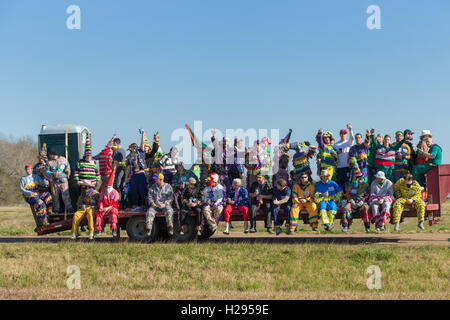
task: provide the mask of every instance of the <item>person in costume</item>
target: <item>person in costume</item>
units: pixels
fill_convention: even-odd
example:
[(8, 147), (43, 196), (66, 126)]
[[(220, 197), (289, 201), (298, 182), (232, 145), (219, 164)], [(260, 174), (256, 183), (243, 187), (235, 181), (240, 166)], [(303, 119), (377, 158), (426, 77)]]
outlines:
[(203, 208), (203, 220), (202, 225), (208, 224), (210, 230), (214, 232), (217, 228), (218, 222), (223, 210), (224, 201), (225, 195), (225, 191), (223, 186), (219, 182), (219, 175), (215, 173), (212, 173), (207, 180), (208, 183), (204, 191)]
[(202, 191), (194, 177), (190, 177), (187, 181), (187, 185), (181, 198), (181, 202), (180, 219), (181, 230), (183, 233), (187, 231), (186, 217), (187, 219), (189, 212), (195, 212), (195, 228), (198, 234), (201, 235), (202, 230), (201, 226), (202, 222)]
[[(362, 134), (358, 132), (355, 136), (355, 144), (350, 149), (349, 154), (349, 158), (356, 158), (357, 164), (362, 174), (364, 179), (364, 183), (368, 183), (369, 179), (369, 169), (368, 154), (370, 146), (370, 131), (367, 129), (366, 134), (364, 141), (362, 139)], [(351, 179), (353, 182), (353, 175)], [(354, 170), (351, 171), (354, 173)]]
[(316, 183), (314, 193), (314, 200), (318, 206), (319, 213), (321, 218), (324, 225), (325, 230), (330, 231), (333, 229), (333, 224), (335, 216), (337, 212), (338, 203), (339, 203), (342, 196), (342, 190), (340, 186), (334, 181), (330, 180), (331, 174), (329, 170), (323, 169), (320, 175), (320, 181)]
[[(377, 172), (375, 166), (376, 151), (376, 147), (375, 144), (371, 143), (370, 142), (370, 146), (368, 150), (368, 157), (369, 181), (369, 185), (374, 180), (374, 176)], [(380, 133), (378, 134), (377, 134), (375, 139), (379, 143), (377, 144), (382, 144), (384, 139), (384, 135)], [(372, 141), (372, 135), (374, 135), (375, 131), (373, 128), (370, 131), (370, 141)]]
[(245, 155), (245, 166), (247, 170), (247, 187), (251, 186), (257, 179), (257, 176), (261, 174), (261, 168), (266, 164), (262, 162), (266, 160), (259, 140), (256, 140), (252, 148), (247, 148)]
[(335, 171), (337, 163), (338, 155), (331, 143), (332, 135), (330, 131), (324, 133), (321, 128), (316, 135), (316, 140), (318, 143), (320, 162), (320, 171), (327, 170), (331, 178), (333, 179), (335, 175)]
[(385, 173), (386, 178), (391, 181), (393, 179), (392, 175), (392, 171), (394, 167), (396, 153), (402, 146), (405, 142), (405, 138), (398, 143), (393, 145), (390, 144), (392, 138), (388, 135), (384, 135), (383, 144), (379, 144), (372, 134), (371, 139), (371, 144), (373, 144), (375, 149), (375, 160), (374, 165), (377, 172), (381, 171)]
[(180, 162), (175, 165), (176, 171), (176, 172), (172, 179), (171, 184), (174, 194), (174, 208), (178, 210), (181, 208), (181, 197), (184, 192), (187, 181), (190, 177), (194, 177), (194, 175), (190, 170), (186, 170), (183, 165), (184, 164)]
[(248, 191), (242, 185), (241, 179), (237, 178), (232, 181), (232, 189), (228, 192), (227, 197), (226, 206), (224, 210), (224, 218), (226, 225), (226, 227), (223, 233), (229, 235), (230, 223), (230, 219), (231, 213), (234, 209), (238, 209), (242, 213), (244, 222), (244, 233), (248, 233), (248, 209), (249, 204)]
[(292, 156), (290, 152), (290, 143), (289, 143), (292, 132), (290, 128), (288, 134), (282, 139), (280, 141), (276, 149), (273, 160), (274, 164), (273, 169), (273, 174), (274, 172), (272, 183), (274, 187), (275, 187), (279, 179), (283, 179), (289, 184), (290, 178), (288, 168), (290, 160)]
[(281, 224), (279, 220), (279, 215), (280, 209), (283, 209), (285, 216), (286, 234), (290, 235), (290, 218), (291, 204), (290, 200), (291, 194), (291, 190), (287, 184), (287, 181), (283, 179), (279, 179), (276, 186), (273, 190), (273, 212), (275, 232), (277, 236), (282, 232), (281, 228)]
[(300, 142), (294, 143), (290, 145), (290, 149), (296, 151), (292, 158), (292, 162), (295, 170), (295, 175), (299, 177), (305, 172), (309, 177), (310, 182), (312, 173), (310, 165), (309, 160), (313, 158), (316, 153), (316, 147), (311, 145), (308, 141)]
[(171, 236), (173, 236), (173, 213), (174, 215), (172, 204), (174, 196), (173, 195), (173, 190), (170, 184), (164, 182), (164, 175), (160, 173), (155, 183), (149, 188), (148, 195), (148, 203), (149, 207), (146, 216), (146, 221), (147, 235), (150, 236), (152, 229), (155, 216), (158, 211), (162, 211), (164, 213), (166, 221), (168, 233)]
[(33, 174), (39, 175), (41, 178), (47, 180), (45, 176), (46, 170), (46, 166), (48, 161), (47, 150), (47, 144), (43, 143), (41, 150), (38, 156), (38, 161), (33, 167)]
[(181, 162), (178, 157), (178, 150), (176, 147), (172, 147), (169, 152), (168, 154), (163, 155), (159, 161), (159, 163), (163, 171), (163, 173), (166, 179), (165, 182), (170, 183), (172, 180), (177, 171), (176, 169), (176, 165)]
[(425, 174), (427, 173), (436, 166), (442, 163), (442, 148), (438, 145), (434, 143), (430, 130), (423, 130), (425, 131), (421, 134), (426, 136), (425, 141), (426, 148), (429, 151), (425, 151), (422, 149), (418, 149), (418, 157), (425, 158), (428, 160), (425, 164), (418, 164), (413, 167), (413, 172), (412, 172), (414, 180), (418, 181), (421, 186), (426, 187), (426, 183)]
[(238, 138), (235, 138), (234, 143), (234, 161), (232, 165), (230, 165), (229, 172), (229, 179), (232, 180), (237, 178), (242, 179), (244, 178), (244, 174), (245, 168), (244, 164), (245, 162), (245, 151), (243, 148), (243, 140)]
[(402, 140), (406, 140), (397, 151), (396, 150), (394, 167), (392, 173), (392, 178), (393, 178), (392, 182), (395, 184), (399, 179), (404, 177), (409, 172), (409, 164), (411, 157), (412, 151), (409, 144), (407, 143), (406, 139), (407, 138), (403, 139), (403, 131), (396, 131), (396, 144), (400, 144)]
[[(336, 142), (333, 146), (337, 153), (338, 158), (337, 161), (336, 181), (339, 186), (343, 187), (350, 182), (351, 169), (348, 165), (349, 160), (348, 159), (350, 149), (353, 145), (354, 141), (354, 136), (351, 124), (347, 124), (348, 131), (344, 129), (340, 131), (340, 141)], [(347, 139), (348, 133), (351, 136)]]
[(370, 232), (370, 223), (368, 199), (369, 199), (369, 185), (365, 181), (364, 173), (360, 169), (356, 158), (352, 157), (350, 161), (352, 168), (352, 182), (346, 186), (344, 195), (341, 201), (341, 207), (343, 208), (343, 212), (341, 220), (342, 229), (343, 233), (348, 231), (352, 223), (352, 213), (357, 212), (361, 214), (364, 224), (366, 232)]
[(315, 184), (310, 181), (310, 176), (307, 171), (302, 171), (299, 175), (300, 182), (296, 182), (293, 187), (292, 192), (292, 207), (290, 213), (290, 226), (291, 232), (295, 232), (294, 231), (298, 225), (299, 216), (300, 212), (304, 209), (308, 212), (308, 217), (309, 223), (313, 231), (317, 231), (318, 227), (318, 211), (316, 203), (314, 202)]
[(95, 188), (98, 182), (100, 182), (100, 178), (98, 166), (95, 160), (93, 160), (92, 153), (92, 148), (89, 135), (88, 133), (86, 136), (85, 148), (84, 157), (77, 162), (74, 174), (74, 180), (80, 184), (84, 182), (87, 182)]
[(145, 159), (147, 167), (147, 168), (151, 168), (154, 163), (158, 160), (159, 162), (160, 157), (158, 157), (157, 153), (160, 152), (159, 134), (157, 132), (154, 136), (152, 147), (151, 148), (145, 133), (145, 132), (142, 128), (140, 132), (141, 132), (143, 140), (143, 150), (145, 154)]
[(109, 220), (113, 236), (116, 237), (118, 233), (118, 216), (120, 196), (119, 194), (113, 187), (114, 180), (116, 168), (114, 167), (110, 174), (109, 179), (105, 183), (105, 187), (101, 190), (98, 202), (98, 209), (96, 215), (96, 228), (97, 234), (102, 234), (104, 227), (104, 217), (105, 215), (109, 216)]
[(60, 205), (60, 201), (62, 198), (66, 212), (73, 213), (73, 209), (69, 192), (69, 187), (68, 180), (70, 177), (70, 171), (71, 173), (70, 165), (66, 158), (58, 155), (54, 149), (49, 151), (49, 160), (46, 165), (46, 169), (45, 176), (50, 183), (54, 207), (54, 212), (59, 213), (61, 210)]
[(374, 220), (377, 231), (385, 231), (385, 226), (386, 220), (389, 219), (391, 206), (394, 201), (394, 196), (393, 185), (391, 181), (387, 179), (383, 171), (378, 171), (374, 177), (376, 179), (371, 183), (370, 190), (370, 194), (369, 203), (372, 214), (372, 219)]
[(409, 129), (405, 129), (407, 130), (404, 130), (403, 135), (405, 137), (406, 141), (405, 143), (406, 143), (411, 151), (410, 158), (408, 162), (408, 171), (412, 173), (413, 166), (415, 165), (417, 157), (417, 147), (412, 144), (414, 132), (413, 132)]
[(271, 143), (270, 139), (266, 136), (261, 139), (261, 164), (262, 164), (260, 173), (265, 176), (269, 183), (271, 183), (271, 178), (273, 173), (272, 170), (271, 153), (271, 149), (270, 147)]
[(95, 186), (89, 180), (85, 179), (78, 182), (81, 187), (81, 193), (77, 202), (77, 206), (78, 210), (74, 213), (73, 217), (72, 228), (72, 239), (75, 239), (79, 237), (78, 228), (82, 220), (86, 217), (88, 222), (89, 238), (91, 241), (94, 237), (94, 233), (95, 229), (94, 224), (94, 212), (96, 209), (98, 203), (99, 193), (95, 190)]
[(123, 192), (124, 186), (124, 181), (126, 165), (126, 154), (125, 150), (121, 147), (121, 141), (119, 138), (115, 138), (112, 145), (113, 153), (112, 158), (113, 162), (116, 166), (116, 171), (113, 188), (118, 191), (121, 199), (120, 202), (120, 206), (125, 209), (126, 204), (125, 197)]
[(254, 233), (257, 232), (256, 227), (256, 216), (261, 208), (266, 217), (265, 222), (265, 227), (269, 234), (274, 234), (271, 227), (272, 223), (272, 218), (271, 214), (272, 208), (273, 191), (272, 187), (267, 180), (266, 177), (261, 174), (257, 176), (257, 180), (250, 186), (249, 195), (251, 201), (250, 220), (250, 233)]
[(234, 148), (229, 146), (229, 137), (224, 136), (220, 144), (216, 137), (216, 131), (217, 130), (213, 129), (211, 139), (214, 147), (213, 154), (214, 158), (213, 171), (219, 175), (219, 182), (228, 192), (231, 188), (231, 182), (229, 174), (230, 167), (234, 162)]
[(48, 181), (33, 173), (33, 168), (30, 164), (26, 164), (25, 169), (26, 175), (23, 176), (20, 181), (20, 189), (25, 201), (32, 207), (35, 213), (37, 219), (41, 226), (45, 226), (49, 224), (48, 219), (48, 214), (52, 214), (53, 210), (53, 206), (52, 197), (50, 192), (39, 192), (39, 186), (46, 187), (49, 185)]
[(104, 189), (106, 181), (108, 180), (111, 174), (113, 166), (113, 150), (112, 148), (114, 139), (116, 138), (116, 135), (114, 135), (101, 152), (97, 155), (93, 157), (93, 159), (99, 161), (99, 171), (101, 183), (101, 185), (100, 189)]
[(411, 173), (407, 173), (404, 177), (399, 179), (394, 186), (394, 192), (396, 200), (393, 206), (393, 215), (394, 231), (399, 231), (400, 227), (400, 221), (402, 213), (404, 209), (405, 205), (411, 205), (416, 211), (418, 219), (418, 227), (423, 230), (424, 228), (425, 204), (421, 197), (421, 193), (422, 189), (420, 185), (417, 181), (413, 181), (413, 177)]
[(129, 147), (130, 154), (127, 157), (127, 167), (125, 177), (125, 181), (129, 181), (129, 193), (131, 193), (131, 206), (134, 211), (138, 211), (143, 210), (147, 197), (148, 192), (147, 183), (147, 177), (145, 173), (147, 166), (145, 159), (145, 153), (144, 149), (145, 145), (144, 135), (141, 135), (141, 145), (139, 148), (136, 143), (131, 144)]

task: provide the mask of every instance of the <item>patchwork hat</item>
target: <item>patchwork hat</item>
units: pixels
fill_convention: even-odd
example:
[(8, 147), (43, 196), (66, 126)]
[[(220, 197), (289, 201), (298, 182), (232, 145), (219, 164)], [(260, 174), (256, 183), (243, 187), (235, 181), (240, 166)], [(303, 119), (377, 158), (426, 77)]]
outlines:
[(41, 158), (45, 160), (46, 161), (48, 161), (47, 152), (47, 144), (45, 143), (43, 143), (42, 148), (39, 154), (39, 158)]
[(89, 156), (92, 156), (92, 149), (89, 133), (86, 134), (85, 151), (84, 155), (85, 157)]

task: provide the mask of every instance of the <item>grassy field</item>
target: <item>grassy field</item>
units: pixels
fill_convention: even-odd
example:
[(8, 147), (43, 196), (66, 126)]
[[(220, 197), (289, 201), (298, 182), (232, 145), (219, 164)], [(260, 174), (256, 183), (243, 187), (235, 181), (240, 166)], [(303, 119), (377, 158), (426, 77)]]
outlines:
[[(0, 245), (0, 299), (21, 298), (48, 298), (52, 299), (78, 297), (89, 299), (105, 298), (110, 299), (122, 298), (169, 299), (221, 299), (225, 298), (242, 299), (355, 299), (450, 299), (449, 270), (450, 250), (446, 246), (404, 247), (390, 247), (337, 245), (223, 244), (177, 244), (87, 243), (64, 242), (56, 244), (34, 243)], [(66, 288), (67, 270), (68, 265), (78, 265), (81, 270), (81, 290), (70, 290)], [(382, 288), (378, 290), (369, 290), (366, 285), (367, 275), (365, 269), (371, 265), (380, 266)]]
[[(57, 243), (0, 243), (0, 299), (229, 299), (450, 299), (450, 248), (446, 246), (424, 245), (416, 246), (321, 244), (230, 244), (196, 243), (181, 244), (165, 243), (143, 244), (123, 242), (117, 243), (96, 242), (98, 243), (64, 241)], [(28, 208), (0, 208), (0, 236), (17, 236), (34, 235), (34, 222)], [(402, 233), (450, 233), (449, 210), (441, 219), (441, 223), (422, 231), (417, 231), (415, 218), (408, 218), (402, 225)], [(69, 290), (66, 286), (67, 275), (66, 270), (69, 265), (78, 265), (81, 270), (81, 290)], [(378, 290), (369, 290), (366, 285), (367, 278), (366, 269), (372, 265), (380, 266), (382, 288)], [(353, 229), (354, 233), (363, 232), (361, 220), (356, 220)], [(241, 223), (236, 222), (234, 232), (241, 232)], [(309, 226), (300, 228), (300, 233), (310, 233)]]

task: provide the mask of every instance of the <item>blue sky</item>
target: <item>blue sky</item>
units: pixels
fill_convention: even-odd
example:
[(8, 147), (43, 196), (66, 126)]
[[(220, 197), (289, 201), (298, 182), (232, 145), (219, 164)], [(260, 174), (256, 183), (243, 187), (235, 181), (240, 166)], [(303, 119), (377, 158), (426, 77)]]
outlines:
[[(251, 0), (133, 1), (70, 0), (40, 1), (1, 0), (0, 5), (0, 102), (1, 110), (0, 133), (17, 137), (29, 134), (36, 138), (42, 125), (73, 123), (86, 125), (93, 133), (94, 152), (99, 151), (115, 131), (126, 145), (139, 139), (138, 128), (142, 126), (149, 132), (159, 130), (164, 150), (177, 142), (169, 141), (172, 130), (202, 119), (204, 128), (277, 128), (284, 135), (290, 127), (293, 131), (293, 140), (312, 140), (318, 128), (332, 130), (335, 134), (350, 121), (358, 132), (374, 126), (378, 132), (393, 134), (397, 130), (409, 128), (419, 134), (423, 128), (432, 130), (436, 141), (444, 150), (444, 162), (449, 163), (448, 123), (450, 118), (450, 4), (449, 0), (415, 1), (348, 0), (344, 1), (255, 1)], [(67, 30), (66, 25), (66, 9), (71, 3), (81, 7), (81, 30)], [(381, 7), (381, 30), (368, 30), (366, 26), (366, 9), (371, 3)]]

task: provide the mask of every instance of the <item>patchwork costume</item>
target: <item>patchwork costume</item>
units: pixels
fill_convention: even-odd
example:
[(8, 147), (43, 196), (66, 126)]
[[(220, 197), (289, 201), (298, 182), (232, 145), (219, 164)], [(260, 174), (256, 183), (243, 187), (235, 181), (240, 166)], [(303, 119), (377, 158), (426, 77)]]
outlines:
[(316, 147), (312, 146), (305, 142), (299, 142), (290, 145), (290, 149), (295, 151), (296, 153), (293, 155), (292, 162), (295, 169), (295, 174), (299, 177), (302, 173), (306, 173), (310, 177), (312, 173), (310, 166), (309, 159), (315, 156), (316, 152)]
[(69, 192), (69, 187), (68, 180), (66, 172), (70, 172), (70, 165), (65, 157), (60, 156), (55, 160), (49, 160), (46, 166), (46, 171), (45, 175), (47, 180), (51, 182), (51, 190), (54, 206), (54, 210), (57, 214), (61, 211), (60, 204), (61, 197), (67, 212), (72, 212), (73, 209)]
[[(295, 183), (292, 190), (292, 207), (290, 213), (290, 227), (291, 231), (294, 231), (298, 224), (299, 216), (300, 212), (304, 209), (308, 212), (308, 218), (310, 226), (314, 229), (318, 227), (318, 212), (317, 205), (314, 201), (315, 185), (308, 181), (305, 186), (300, 183)], [(305, 203), (301, 202), (302, 199), (307, 201)]]
[(399, 179), (405, 177), (403, 176), (409, 172), (409, 163), (408, 159), (406, 159), (407, 156), (411, 156), (412, 155), (412, 151), (410, 145), (406, 143), (403, 143), (400, 148), (396, 151), (394, 167), (392, 173), (392, 178), (393, 178), (392, 182), (395, 184)]
[(90, 233), (93, 234), (95, 230), (94, 229), (94, 211), (97, 206), (99, 194), (94, 188), (90, 187), (87, 191), (81, 193), (77, 203), (78, 210), (74, 213), (73, 217), (72, 228), (72, 234), (75, 235), (78, 233), (78, 228), (82, 220), (86, 217), (88, 222), (88, 228)]
[[(173, 214), (174, 214), (172, 206), (173, 196), (173, 190), (170, 184), (165, 183), (160, 187), (156, 182), (149, 188), (148, 195), (148, 200), (149, 208), (146, 215), (146, 221), (147, 229), (151, 231), (156, 213), (160, 210), (164, 213), (167, 225), (168, 230), (173, 229)], [(160, 205), (164, 204), (166, 206), (161, 209)]]
[[(205, 188), (204, 193), (204, 197), (203, 201), (204, 205), (203, 210), (203, 218), (202, 225), (207, 224), (212, 231), (216, 231), (218, 221), (223, 210), (225, 191), (222, 185), (218, 184), (213, 187), (212, 185), (212, 181), (218, 182), (219, 178), (217, 174), (211, 174), (209, 178), (211, 184)], [(207, 203), (208, 199), (211, 203), (209, 206)]]
[(36, 217), (41, 224), (46, 224), (48, 216), (47, 215), (52, 213), (53, 209), (52, 195), (48, 192), (39, 192), (39, 186), (48, 186), (48, 182), (37, 175), (33, 174), (23, 176), (20, 181), (20, 189), (25, 200), (33, 209), (36, 215)]
[(392, 181), (392, 171), (394, 167), (396, 153), (402, 146), (406, 141), (404, 138), (400, 143), (386, 147), (385, 147), (377, 142), (373, 135), (371, 137), (371, 144), (373, 144), (375, 152), (375, 160), (374, 164), (376, 173), (380, 171), (384, 172), (387, 179)]
[(318, 143), (320, 162), (320, 170), (327, 170), (329, 174), (331, 179), (334, 180), (336, 165), (337, 167), (337, 154), (334, 148), (329, 144), (324, 144), (323, 138), (328, 137), (332, 138), (332, 133), (328, 131), (324, 133), (318, 133), (316, 137)]
[(92, 150), (89, 136), (87, 134), (86, 140), (84, 157), (77, 162), (76, 167), (74, 174), (74, 180), (78, 182), (78, 184), (82, 184), (86, 183), (91, 185), (91, 186), (95, 187), (98, 182), (100, 181), (100, 177), (99, 173), (98, 166), (95, 160), (88, 160), (88, 157), (92, 156)]
[(421, 197), (421, 187), (419, 183), (415, 181), (409, 186), (405, 183), (404, 178), (399, 179), (394, 186), (394, 192), (396, 199), (393, 208), (393, 223), (399, 223), (401, 218), (402, 213), (406, 204), (406, 200), (409, 199), (413, 201), (411, 205), (416, 211), (419, 222), (423, 222), (425, 213), (425, 204)]
[[(351, 147), (349, 153), (349, 157), (354, 158), (356, 158), (357, 164), (364, 177), (364, 183), (368, 183), (369, 179), (369, 168), (368, 154), (370, 146), (370, 135), (366, 134), (364, 142), (360, 144), (356, 144)], [(353, 181), (353, 176), (351, 178)]]
[[(321, 182), (323, 181), (318, 181), (315, 186), (314, 197), (315, 202), (318, 206), (319, 213), (323, 223), (327, 227), (332, 226), (337, 212), (337, 207), (340, 200), (342, 196), (342, 188), (335, 182), (330, 180), (325, 183)], [(322, 195), (328, 191), (328, 196)]]
[[(372, 182), (370, 189), (370, 194), (369, 202), (370, 208), (372, 212), (372, 217), (377, 227), (383, 228), (387, 220), (390, 216), (390, 210), (391, 206), (394, 201), (393, 192), (393, 185), (391, 181), (387, 179), (384, 179), (383, 183), (379, 184), (376, 180)], [(382, 200), (381, 204), (377, 201)]]
[[(107, 182), (105, 186), (100, 193), (98, 201), (98, 210), (96, 216), (96, 227), (97, 231), (102, 231), (104, 227), (104, 216), (107, 215), (109, 216), (109, 221), (111, 226), (111, 230), (117, 230), (118, 216), (120, 196), (118, 192), (112, 188), (113, 184), (115, 173), (115, 169), (113, 169)], [(112, 207), (106, 213), (105, 208), (108, 207)], [(108, 187), (113, 189), (108, 192)]]

